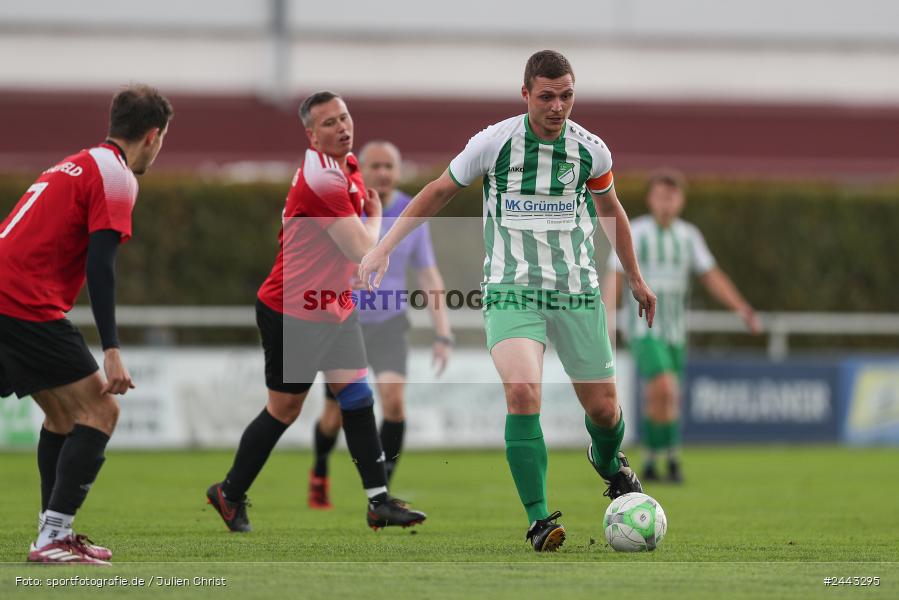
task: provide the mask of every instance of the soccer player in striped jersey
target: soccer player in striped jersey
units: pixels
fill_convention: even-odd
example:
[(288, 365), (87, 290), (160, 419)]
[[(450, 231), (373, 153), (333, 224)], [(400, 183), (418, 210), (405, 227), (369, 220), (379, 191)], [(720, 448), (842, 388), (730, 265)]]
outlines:
[[(646, 200), (651, 213), (632, 220), (632, 234), (641, 271), (658, 297), (656, 322), (651, 330), (638, 317), (638, 305), (625, 299), (623, 331), (628, 340), (641, 377), (645, 380), (645, 396), (642, 439), (647, 449), (647, 457), (643, 472), (644, 480), (657, 480), (656, 459), (658, 454), (667, 454), (668, 479), (673, 482), (683, 481), (678, 452), (680, 442), (679, 425), (679, 382), (683, 380), (686, 351), (686, 330), (685, 317), (689, 296), (691, 275), (696, 275), (712, 296), (737, 313), (751, 332), (758, 333), (762, 328), (753, 310), (728, 277), (716, 264), (698, 227), (679, 218), (685, 203), (683, 178), (678, 172), (665, 170), (656, 173), (649, 178)], [(610, 257), (608, 274), (602, 286), (605, 303), (609, 308), (609, 323), (615, 323), (615, 308), (626, 270), (613, 252)], [(615, 335), (614, 329), (610, 327), (610, 336)]]
[(548, 339), (553, 342), (585, 412), (585, 426), (592, 443), (588, 446), (587, 459), (605, 482), (609, 498), (643, 489), (619, 448), (625, 431), (614, 382), (614, 359), (605, 323), (605, 313), (599, 294), (592, 239), (598, 220), (609, 238), (614, 238), (641, 314), (652, 325), (656, 298), (644, 282), (632, 246), (628, 219), (614, 191), (611, 154), (602, 140), (568, 118), (574, 103), (574, 73), (567, 59), (558, 52), (547, 50), (532, 54), (526, 65), (521, 93), (528, 112), (502, 121), (476, 134), (440, 177), (423, 188), (380, 242), (360, 263), (360, 279), (378, 286), (388, 266), (388, 256), (419, 223), (436, 214), (461, 189), (483, 177), (485, 323), (488, 347), (504, 386), (507, 408), (505, 433), (507, 461), (530, 524), (525, 536), (536, 551), (554, 551), (564, 542), (565, 529), (557, 520), (562, 513), (548, 511), (546, 492), (547, 453), (540, 424), (541, 389), (543, 353)]
[[(136, 176), (146, 172), (159, 152), (173, 112), (169, 101), (153, 88), (136, 84), (120, 91), (112, 100), (107, 140), (70, 156), (43, 172), (0, 226), (0, 398), (15, 392), (20, 398), (30, 395), (45, 414), (38, 444), (37, 461), (41, 484), (41, 507), (38, 537), (29, 554), (29, 562), (107, 565), (112, 552), (73, 532), (73, 522), (103, 464), (105, 448), (116, 425), (120, 407), (114, 395), (123, 394), (135, 386), (119, 352), (115, 312), (115, 258), (118, 247), (132, 237), (132, 212), (139, 191)], [(86, 281), (104, 356), (104, 377), (79, 331), (65, 317)]]

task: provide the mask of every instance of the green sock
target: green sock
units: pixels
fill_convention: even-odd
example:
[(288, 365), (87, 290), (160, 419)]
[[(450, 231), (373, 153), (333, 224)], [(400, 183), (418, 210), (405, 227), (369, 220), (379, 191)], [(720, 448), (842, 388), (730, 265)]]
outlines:
[(644, 436), (643, 441), (645, 446), (652, 451), (660, 450), (668, 447), (668, 437), (667, 424), (660, 424), (655, 422), (648, 417), (643, 417)]
[(548, 458), (538, 414), (530, 415), (519, 415), (507, 414), (505, 427), (506, 457), (520, 498), (530, 522), (547, 517), (549, 513), (546, 502), (546, 478)]
[(585, 414), (585, 424), (588, 432), (593, 442), (593, 460), (603, 477), (609, 477), (615, 474), (620, 468), (618, 454), (624, 435), (625, 427), (622, 413), (620, 413), (618, 422), (614, 427), (607, 429), (599, 427), (590, 420), (589, 416)]

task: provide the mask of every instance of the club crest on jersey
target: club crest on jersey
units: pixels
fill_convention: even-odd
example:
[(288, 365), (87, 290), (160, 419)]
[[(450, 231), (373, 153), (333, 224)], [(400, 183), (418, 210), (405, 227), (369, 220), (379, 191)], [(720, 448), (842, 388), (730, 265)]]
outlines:
[(556, 179), (564, 185), (570, 184), (575, 180), (574, 169), (574, 164), (569, 162), (563, 162), (558, 164)]

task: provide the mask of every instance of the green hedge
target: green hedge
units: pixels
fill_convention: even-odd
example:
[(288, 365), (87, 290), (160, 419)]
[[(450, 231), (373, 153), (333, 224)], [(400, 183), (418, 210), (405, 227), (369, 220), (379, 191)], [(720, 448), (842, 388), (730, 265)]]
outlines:
[[(899, 224), (899, 188), (774, 182), (727, 182), (707, 180), (692, 182), (684, 217), (700, 227), (720, 265), (728, 272), (754, 305), (764, 310), (899, 311), (896, 280)], [(134, 238), (125, 246), (118, 259), (119, 302), (130, 304), (249, 304), (270, 268), (277, 248), (277, 233), (288, 183), (234, 184), (152, 174), (144, 177), (134, 217)], [(476, 285), (483, 249), (482, 241), (474, 234), (471, 239), (437, 239), (438, 256), (459, 255), (447, 276), (449, 285)], [(481, 216), (480, 187), (471, 185), (446, 208), (444, 216)], [(630, 216), (645, 212), (641, 179), (621, 177), (616, 186)], [(16, 176), (0, 177), (0, 213), (6, 215), (32, 180)], [(701, 293), (693, 306), (713, 305)], [(403, 187), (413, 192), (420, 183), (412, 183)]]
[[(720, 265), (757, 308), (765, 310), (816, 311), (875, 311), (890, 312), (899, 310), (899, 285), (896, 264), (899, 253), (899, 186), (840, 185), (815, 182), (761, 182), (702, 180), (691, 182), (683, 218), (697, 225), (704, 234), (711, 250)], [(644, 179), (635, 177), (620, 177), (615, 184), (617, 192), (630, 218), (647, 213), (644, 197)], [(480, 188), (472, 186), (460, 194), (443, 212), (448, 216), (481, 215)], [(694, 301), (693, 307), (714, 307), (714, 303), (700, 290)]]
[[(133, 217), (133, 237), (122, 249), (117, 258), (118, 302), (124, 304), (251, 304), (257, 289), (270, 270), (277, 248), (277, 237), (287, 184), (226, 184), (187, 178), (166, 178), (151, 175), (141, 179), (141, 189)], [(19, 178), (0, 178), (0, 211), (5, 215), (30, 183)]]

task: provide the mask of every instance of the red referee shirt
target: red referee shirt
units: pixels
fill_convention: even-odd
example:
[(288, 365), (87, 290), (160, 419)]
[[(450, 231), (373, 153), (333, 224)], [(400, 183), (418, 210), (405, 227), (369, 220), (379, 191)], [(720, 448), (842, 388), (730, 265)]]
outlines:
[(326, 231), (338, 219), (361, 215), (365, 189), (357, 159), (351, 153), (346, 159), (346, 172), (329, 156), (311, 149), (306, 151), (303, 166), (298, 169), (287, 197), (279, 240), (280, 249), (270, 274), (258, 291), (258, 298), (273, 310), (302, 320), (340, 322), (349, 317), (354, 308), (349, 299), (351, 283), (357, 265), (345, 257)]
[(131, 237), (131, 217), (138, 190), (138, 183), (119, 149), (111, 144), (104, 143), (70, 156), (44, 172), (26, 192), (0, 226), (0, 314), (29, 321), (46, 321), (62, 319), (71, 308), (84, 283), (88, 242), (90, 234), (98, 230), (111, 229), (119, 232), (123, 242)]

